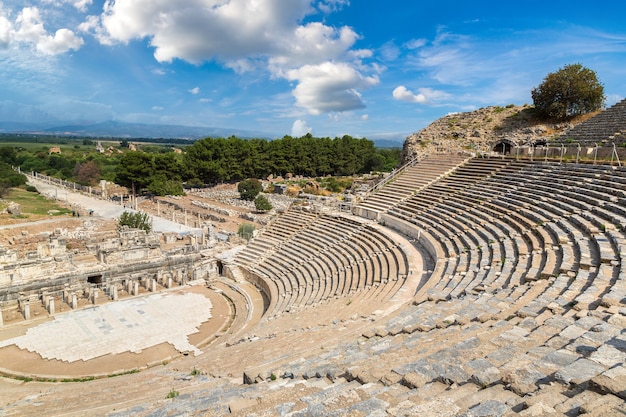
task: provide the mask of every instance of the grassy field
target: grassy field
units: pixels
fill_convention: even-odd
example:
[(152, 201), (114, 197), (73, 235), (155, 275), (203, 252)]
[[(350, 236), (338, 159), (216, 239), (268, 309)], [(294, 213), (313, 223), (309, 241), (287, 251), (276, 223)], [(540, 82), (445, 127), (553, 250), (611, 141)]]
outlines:
[[(72, 211), (59, 205), (56, 201), (47, 199), (43, 196), (37, 193), (27, 191), (21, 188), (14, 188), (4, 197), (4, 201), (0, 200), (0, 211), (8, 206), (8, 203), (12, 201), (20, 205), (21, 212), (20, 217), (34, 220), (54, 216), (65, 216)], [(8, 219), (15, 216), (8, 214), (0, 214), (0, 219)]]

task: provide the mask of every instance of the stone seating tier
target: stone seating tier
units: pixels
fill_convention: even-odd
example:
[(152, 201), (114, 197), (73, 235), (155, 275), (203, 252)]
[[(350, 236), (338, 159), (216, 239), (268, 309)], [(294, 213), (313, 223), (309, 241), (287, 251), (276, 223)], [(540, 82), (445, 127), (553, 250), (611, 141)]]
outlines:
[[(262, 371), (245, 371), (246, 381), (263, 383), (245, 386), (224, 384), (222, 389), (194, 393), (158, 411), (200, 411), (205, 415), (239, 414), (338, 415), (491, 415), (495, 416), (576, 415), (602, 416), (626, 414), (624, 386), (626, 379), (626, 340), (622, 331), (626, 322), (626, 272), (622, 267), (626, 251), (624, 182), (612, 180), (626, 175), (626, 169), (524, 161), (482, 159), (469, 161), (456, 170), (406, 196), (389, 197), (383, 219), (415, 238), (416, 245), (435, 261), (432, 273), (422, 282), (413, 303), (374, 323), (356, 338), (346, 338), (329, 349), (291, 360), (279, 361)], [(387, 237), (372, 235), (372, 227), (337, 217), (320, 216), (289, 238), (271, 242), (269, 230), (255, 239), (269, 238), (266, 251), (253, 266), (266, 271), (266, 279), (278, 286), (278, 298), (290, 298), (295, 285), (324, 277), (338, 294), (350, 292), (385, 275), (385, 271), (403, 270), (402, 252)], [(305, 298), (295, 298), (274, 310), (313, 300), (318, 303), (329, 295), (326, 289)], [(364, 299), (379, 300), (380, 286), (360, 291)], [(340, 271), (346, 284), (341, 291), (335, 283)], [(295, 270), (290, 279), (285, 266)], [(252, 240), (255, 250), (264, 247)]]

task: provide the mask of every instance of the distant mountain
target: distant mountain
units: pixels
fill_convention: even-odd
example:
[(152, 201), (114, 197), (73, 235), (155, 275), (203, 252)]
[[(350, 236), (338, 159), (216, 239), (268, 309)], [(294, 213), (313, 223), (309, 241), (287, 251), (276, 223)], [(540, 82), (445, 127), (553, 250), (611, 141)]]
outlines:
[[(0, 133), (14, 133), (37, 134), (69, 136), (104, 137), (125, 138), (129, 139), (144, 138), (184, 139), (195, 140), (207, 137), (226, 137), (235, 136), (241, 138), (257, 138), (270, 139), (282, 137), (282, 135), (265, 132), (226, 128), (154, 124), (131, 123), (116, 121), (108, 121), (97, 123), (86, 123), (82, 124), (69, 122), (63, 124), (51, 122), (41, 123), (7, 122), (0, 121)], [(402, 148), (405, 138), (384, 135), (377, 139), (371, 139), (377, 148)]]
[(198, 139), (206, 137), (228, 137), (232, 135), (243, 138), (265, 138), (273, 136), (265, 132), (259, 132), (237, 129), (209, 127), (174, 125), (164, 125), (120, 122), (116, 121), (107, 121), (94, 124), (56, 126), (45, 129), (45, 132), (49, 134), (82, 136), (105, 137), (136, 138), (171, 138)]
[(375, 147), (380, 148), (402, 148), (404, 143), (404, 139), (392, 140), (394, 139), (371, 139), (374, 143)]
[(209, 137), (228, 137), (233, 135), (242, 138), (272, 138), (277, 136), (265, 132), (253, 131), (238, 129), (194, 126), (130, 123), (115, 121), (108, 121), (91, 124), (80, 124), (68, 122), (62, 125), (58, 122), (36, 123), (0, 121), (0, 133), (16, 133), (73, 136), (132, 138), (173, 138), (194, 140)]
[(22, 132), (26, 133), (35, 132), (40, 132), (55, 125), (52, 123), (34, 123), (22, 122), (4, 121), (0, 121), (0, 133), (7, 133)]

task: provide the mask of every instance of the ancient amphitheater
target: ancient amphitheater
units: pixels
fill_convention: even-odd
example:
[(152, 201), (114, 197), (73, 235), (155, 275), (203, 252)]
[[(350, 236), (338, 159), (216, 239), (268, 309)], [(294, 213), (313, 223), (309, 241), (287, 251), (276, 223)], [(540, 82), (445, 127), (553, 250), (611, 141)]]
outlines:
[[(40, 361), (42, 372), (23, 373), (24, 362), (4, 360), (18, 356), (24, 332), (16, 331), (26, 320), (7, 325), (20, 341), (4, 338), (0, 355), (5, 373), (14, 376), (0, 380), (0, 415), (218, 416), (223, 415), (282, 416), (626, 416), (626, 172), (617, 155), (612, 164), (552, 157), (522, 158), (524, 151), (501, 156), (431, 155), (412, 161), (374, 189), (347, 214), (310, 206), (293, 207), (275, 219), (247, 245), (222, 254), (206, 248), (172, 253), (167, 263), (151, 262), (156, 246), (146, 237), (128, 233), (112, 245), (95, 250), (102, 259), (82, 259), (87, 271), (82, 278), (96, 285), (86, 292), (56, 276), (55, 285), (31, 299), (16, 296), (13, 304), (23, 316), (25, 306), (50, 309), (50, 300), (68, 304), (93, 301), (100, 287), (101, 298), (116, 299), (98, 307), (128, 305), (137, 322), (118, 341), (104, 340), (110, 345), (127, 343), (121, 352), (85, 353), (82, 345), (92, 343), (50, 327), (51, 339), (64, 339), (59, 348), (42, 359), (44, 347), (33, 347), (26, 358)], [(592, 152), (587, 141), (621, 143), (626, 132), (626, 101), (585, 122), (568, 134), (568, 141)], [(107, 370), (102, 375), (80, 375), (70, 368), (77, 361), (87, 364), (94, 359)], [(128, 355), (140, 355), (144, 350), (153, 352), (140, 368), (129, 367)], [(55, 237), (39, 255), (64, 257)], [(4, 251), (0, 255), (5, 272), (22, 261)], [(218, 323), (194, 341), (190, 333), (215, 319)], [(100, 274), (108, 256), (123, 260)], [(144, 346), (140, 344), (159, 332), (164, 337)], [(156, 321), (139, 318), (151, 308)], [(99, 332), (115, 331), (103, 324), (98, 321)], [(162, 353), (151, 347), (161, 342)], [(46, 331), (33, 338), (46, 339)], [(98, 378), (72, 382), (86, 376)]]

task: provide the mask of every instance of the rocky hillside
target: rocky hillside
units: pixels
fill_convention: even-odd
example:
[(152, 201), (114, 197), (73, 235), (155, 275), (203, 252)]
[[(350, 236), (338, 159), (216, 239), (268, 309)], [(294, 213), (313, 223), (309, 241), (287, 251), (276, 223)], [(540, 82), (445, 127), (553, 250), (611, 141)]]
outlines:
[(539, 120), (534, 115), (533, 107), (527, 105), (523, 106), (509, 105), (505, 107), (493, 106), (479, 109), (471, 112), (457, 113), (450, 114), (439, 119), (420, 131), (409, 136), (404, 143), (403, 156), (405, 161), (419, 155), (436, 151), (450, 151), (489, 152), (499, 141), (506, 140), (520, 145), (554, 139), (581, 122), (592, 116), (593, 114), (563, 123), (551, 123)]

